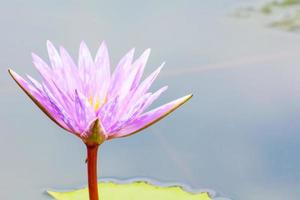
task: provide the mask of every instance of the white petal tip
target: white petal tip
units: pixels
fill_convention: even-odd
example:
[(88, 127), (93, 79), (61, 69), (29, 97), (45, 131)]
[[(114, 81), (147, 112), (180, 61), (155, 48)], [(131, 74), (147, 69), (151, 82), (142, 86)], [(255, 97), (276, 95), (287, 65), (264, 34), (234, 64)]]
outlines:
[(8, 72), (15, 82), (16, 81), (19, 85), (19, 80), (23, 78), (19, 77), (21, 76), (16, 73), (16, 72), (9, 68), (8, 71)]
[(13, 78), (16, 74), (12, 69), (8, 68), (8, 72)]
[(83, 39), (80, 43), (80, 46), (86, 46), (86, 44), (84, 40)]
[(192, 93), (183, 97), (183, 101), (185, 102), (193, 97), (193, 94)]
[(190, 94), (186, 96), (189, 98), (193, 97), (193, 94), (191, 92)]
[(52, 42), (49, 40), (46, 41), (47, 47), (51, 46), (54, 46)]
[(193, 97), (193, 94), (189, 94), (189, 95), (184, 96), (176, 100), (177, 102), (174, 106), (173, 108), (175, 109), (179, 107), (185, 103)]
[(151, 48), (147, 48), (144, 52), (144, 53), (149, 55), (151, 52)]

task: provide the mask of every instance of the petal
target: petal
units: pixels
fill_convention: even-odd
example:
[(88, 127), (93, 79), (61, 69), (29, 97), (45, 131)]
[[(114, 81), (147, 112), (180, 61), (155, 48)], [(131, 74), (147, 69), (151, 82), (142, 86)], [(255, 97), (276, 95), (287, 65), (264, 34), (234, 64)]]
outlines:
[(14, 70), (9, 69), (8, 71), (9, 73), (15, 81), (28, 96), (47, 116), (59, 126), (64, 129), (70, 132), (72, 131), (65, 125), (66, 124), (61, 123), (59, 119), (57, 119), (55, 115), (49, 109), (45, 102), (40, 97), (40, 95), (36, 89), (26, 82), (23, 78), (13, 71)]
[(42, 77), (44, 81), (45, 82), (49, 82), (51, 79), (53, 73), (51, 69), (44, 60), (43, 60), (38, 56), (36, 54), (32, 53), (32, 59), (33, 59), (32, 61), (35, 67), (39, 73)]
[(50, 112), (55, 119), (59, 120), (60, 124), (62, 124), (62, 121), (68, 128), (69, 126), (69, 131), (75, 134), (79, 133), (73, 128), (75, 127), (72, 122), (71, 117), (70, 119), (69, 115), (62, 106), (59, 101), (55, 98), (51, 92), (46, 86), (45, 84), (42, 84), (42, 87), (46, 98), (49, 105), (47, 107)]
[(141, 113), (145, 110), (150, 106), (151, 106), (151, 105), (155, 100), (159, 98), (160, 95), (168, 89), (168, 86), (165, 86), (163, 87), (151, 95), (151, 96), (147, 101), (144, 106), (141, 110)]
[(75, 110), (77, 123), (81, 129), (81, 133), (84, 130), (86, 122), (86, 110), (82, 99), (80, 98), (79, 97), (78, 92), (79, 91), (75, 90), (75, 106), (74, 104)]
[(82, 133), (87, 127), (92, 120), (95, 119), (96, 116), (94, 111), (91, 107), (90, 104), (85, 96), (79, 92), (80, 91), (75, 90), (74, 113), (75, 120), (77, 120), (77, 124), (78, 124), (80, 128), (80, 132)]
[(150, 53), (150, 49), (147, 49), (132, 65), (130, 69), (126, 70), (130, 72), (125, 76), (124, 77), (123, 82), (118, 83), (118, 87), (115, 92), (116, 97), (110, 96), (110, 98), (114, 98), (118, 97), (119, 101), (118, 102), (118, 106), (115, 108), (119, 109), (115, 112), (115, 117), (113, 118), (117, 119), (121, 117), (125, 111), (126, 112), (131, 107), (135, 105), (135, 103), (145, 94), (139, 93), (140, 94), (139, 98), (138, 98), (134, 100), (132, 98), (135, 93), (136, 89), (136, 85), (138, 85), (142, 75), (146, 63)]
[(103, 124), (106, 130), (110, 128), (113, 121), (114, 122), (116, 118), (116, 112), (118, 111), (119, 99), (117, 95), (116, 97), (107, 102), (105, 105), (100, 108), (98, 112), (98, 116)]
[(87, 96), (91, 95), (92, 91), (92, 86), (94, 85), (95, 79), (95, 67), (94, 62), (91, 55), (89, 50), (86, 44), (82, 41), (80, 45), (78, 62), (78, 66), (79, 74), (83, 82), (83, 85), (84, 87), (82, 92)]
[[(105, 76), (104, 78), (110, 77), (110, 70), (109, 65), (110, 67), (110, 62), (109, 58), (108, 49), (106, 43), (103, 41), (100, 46), (97, 52), (95, 59), (95, 63), (96, 67), (102, 70)], [(103, 80), (101, 81), (105, 81), (107, 80)]]
[[(65, 91), (69, 92), (69, 95), (73, 95), (73, 92), (76, 88), (77, 89), (81, 91), (83, 90), (82, 82), (79, 75), (77, 66), (72, 58), (66, 50), (62, 47), (60, 47), (60, 55), (62, 60), (64, 73), (65, 75), (63, 81), (64, 79), (67, 83), (67, 89), (66, 87), (64, 91)], [(72, 91), (71, 94), (70, 91), (71, 91)]]
[(159, 74), (163, 67), (165, 63), (162, 63), (160, 67), (159, 67), (146, 78), (141, 84), (137, 90), (135, 95), (138, 96), (139, 96), (146, 93), (149, 89)]
[(141, 112), (141, 111), (151, 96), (151, 93), (147, 93), (135, 103), (135, 105), (130, 108), (120, 117), (119, 115), (114, 115), (116, 116), (114, 121), (111, 121), (111, 127), (109, 127), (108, 132), (114, 134), (112, 133), (116, 132), (121, 129), (125, 126), (134, 120)]
[(66, 111), (71, 115), (73, 114), (74, 107), (72, 105), (73, 99), (71, 95), (62, 91), (60, 87), (54, 82), (56, 81), (53, 81), (53, 83), (55, 87), (57, 92), (57, 97), (58, 95), (60, 100), (61, 99), (63, 100), (59, 102), (63, 105), (63, 106)]
[(122, 100), (123, 99), (129, 94), (129, 92), (136, 89), (139, 83), (143, 73), (144, 69), (145, 66), (150, 53), (150, 49), (148, 49), (134, 62), (129, 70), (128, 74), (120, 85), (118, 90), (118, 94)]
[(148, 49), (143, 52), (143, 53), (140, 57), (140, 58), (136, 60), (136, 62), (132, 65), (136, 65), (138, 69), (133, 82), (131, 89), (136, 89), (139, 84), (141, 79), (144, 72), (145, 67), (149, 57), (151, 50), (152, 49)]
[(106, 99), (108, 88), (110, 84), (110, 63), (108, 51), (107, 47), (105, 42), (101, 42), (103, 43), (101, 44), (95, 58), (96, 76), (95, 84), (96, 88), (95, 94), (96, 100), (100, 102), (100, 104), (103, 104), (106, 100)]
[(120, 90), (120, 86), (125, 83), (126, 77), (127, 79), (129, 72), (130, 74), (131, 69), (130, 66), (131, 68), (134, 53), (134, 49), (132, 49), (121, 59), (116, 68), (112, 76), (110, 85), (108, 93), (109, 97), (107, 98), (112, 98), (116, 96)]
[(89, 50), (86, 44), (82, 41), (80, 45), (79, 53), (78, 64), (79, 69), (88, 70), (86, 71), (84, 72), (90, 72), (90, 71), (93, 66), (93, 60)]
[[(43, 82), (50, 91), (51, 94), (58, 100), (61, 105), (65, 105), (65, 100), (61, 97), (60, 93), (57, 89), (56, 85), (59, 85), (61, 90), (63, 91), (67, 91), (66, 87), (63, 86), (69, 85), (67, 83), (68, 77), (62, 73), (65, 67), (60, 70), (61, 72), (55, 73), (48, 66), (42, 59), (33, 53), (32, 52), (32, 57), (34, 66), (35, 66), (39, 73), (42, 77)], [(32, 85), (38, 88), (36, 83), (38, 82), (29, 76), (27, 76), (30, 81), (31, 81)]]
[[(134, 120), (133, 116), (134, 117), (139, 115), (145, 111), (163, 92), (167, 90), (168, 87), (166, 86), (153, 93), (155, 94), (148, 93), (136, 101), (135, 104), (130, 106), (126, 105), (123, 106), (118, 110), (119, 112), (115, 114), (121, 122), (119, 126), (113, 129), (115, 130), (120, 127), (123, 128), (121, 127), (125, 124), (127, 124), (133, 120)], [(129, 111), (131, 110), (135, 110), (134, 112), (134, 116), (132, 112)], [(127, 98), (130, 99), (130, 98), (131, 97)]]
[(145, 113), (136, 118), (133, 122), (129, 124), (124, 128), (113, 134), (110, 134), (110, 138), (109, 136), (108, 139), (118, 138), (122, 137), (126, 137), (130, 135), (134, 134), (140, 131), (157, 122), (175, 110), (190, 99), (193, 95), (188, 95), (183, 97), (166, 104), (155, 109)]
[[(55, 93), (55, 86), (53, 85), (53, 81), (56, 81), (62, 88), (64, 81), (61, 85), (59, 79), (60, 79), (61, 73), (57, 73), (57, 75), (55, 74), (51, 68), (49, 68), (47, 64), (39, 57), (36, 54), (32, 53), (32, 55), (33, 63), (36, 68), (41, 76), (42, 76), (43, 82), (52, 93)], [(65, 77), (63, 77), (63, 80), (65, 80)], [(53, 78), (54, 76), (55, 78), (55, 79)]]
[(164, 65), (164, 63), (162, 63), (160, 67), (159, 67), (146, 78), (140, 85), (136, 90), (132, 91), (133, 94), (132, 95), (130, 98), (130, 100), (127, 105), (130, 107), (132, 105), (142, 96), (148, 91), (152, 84), (155, 80), (160, 72)]
[[(45, 97), (48, 99), (49, 99), (49, 95), (50, 93), (52, 97), (53, 95), (52, 99), (55, 99), (56, 103), (56, 104), (60, 104), (60, 106), (62, 106), (65, 111), (67, 107), (68, 109), (69, 102), (65, 95), (62, 95), (62, 93), (58, 87), (57, 86), (55, 82), (51, 80), (53, 85), (52, 87), (52, 84), (49, 88), (48, 86), (48, 84), (42, 83), (42, 85), (37, 81), (35, 79), (28, 75), (26, 75), (31, 85), (35, 87), (35, 89), (39, 91), (40, 94), (43, 94), (43, 97)], [(51, 90), (50, 88), (51, 87)]]
[(59, 54), (53, 44), (49, 41), (47, 41), (47, 47), (48, 51), (49, 59), (51, 63), (52, 68), (54, 69), (58, 69), (63, 67), (61, 59)]

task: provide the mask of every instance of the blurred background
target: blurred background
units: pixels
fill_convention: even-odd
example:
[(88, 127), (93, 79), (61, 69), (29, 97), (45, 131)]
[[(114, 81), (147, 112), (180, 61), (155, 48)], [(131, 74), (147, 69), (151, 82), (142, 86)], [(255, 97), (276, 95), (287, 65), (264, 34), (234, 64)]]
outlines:
[[(129, 138), (118, 139), (105, 143), (100, 150), (99, 161), (100, 178), (126, 179), (144, 177), (164, 182), (177, 182), (188, 185), (194, 189), (210, 188), (224, 196), (236, 200), (297, 200), (300, 195), (300, 161), (299, 157), (300, 143), (300, 38), (296, 28), (284, 29), (269, 25), (279, 18), (280, 6), (275, 6), (276, 12), (264, 12), (263, 7), (269, 3), (261, 0), (183, 1), (175, 0), (155, 1), (61, 1), (13, 0), (0, 2), (0, 22), (1, 26), (0, 39), (1, 65), (0, 84), (0, 123), (1, 127), (0, 152), (0, 199), (9, 199), (14, 200), (25, 199), (36, 200), (51, 199), (43, 193), (47, 189), (70, 189), (82, 187), (86, 184), (85, 148), (81, 141), (61, 129), (52, 122), (29, 100), (8, 75), (6, 68), (10, 67), (22, 75), (27, 74), (38, 77), (31, 62), (30, 52), (35, 52), (47, 61), (46, 40), (51, 40), (56, 46), (63, 45), (77, 60), (79, 44), (84, 39), (94, 54), (102, 40), (107, 41), (113, 66), (132, 46), (137, 48), (137, 56), (145, 49), (149, 47), (153, 49), (146, 72), (147, 75), (165, 60), (167, 64), (153, 87), (153, 91), (164, 85), (169, 85), (169, 89), (153, 106), (159, 105), (191, 92), (195, 94), (193, 99), (170, 116), (144, 131)], [(290, 14), (283, 13), (283, 18)]]

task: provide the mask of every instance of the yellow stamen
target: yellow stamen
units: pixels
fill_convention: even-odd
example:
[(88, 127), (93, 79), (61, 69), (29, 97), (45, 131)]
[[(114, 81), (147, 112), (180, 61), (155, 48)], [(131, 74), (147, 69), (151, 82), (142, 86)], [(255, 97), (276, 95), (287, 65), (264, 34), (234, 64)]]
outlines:
[(101, 105), (99, 100), (97, 100), (94, 106), (94, 109), (97, 110), (99, 109)]
[(90, 104), (94, 109), (96, 111), (104, 104), (107, 102), (107, 96), (105, 96), (104, 100), (101, 102), (99, 98), (96, 99), (95, 103), (93, 103), (93, 96), (90, 96), (88, 100), (88, 101)]

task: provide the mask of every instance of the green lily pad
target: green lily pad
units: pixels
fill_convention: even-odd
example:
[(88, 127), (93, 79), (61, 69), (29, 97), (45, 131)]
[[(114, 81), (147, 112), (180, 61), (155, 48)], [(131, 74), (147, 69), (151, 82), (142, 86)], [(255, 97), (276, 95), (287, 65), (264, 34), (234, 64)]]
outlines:
[[(116, 183), (110, 182), (102, 182), (98, 184), (99, 190), (99, 195), (100, 200), (212, 200), (207, 193), (202, 193), (196, 194), (188, 192), (184, 190), (179, 186), (172, 186), (166, 187), (160, 186), (156, 186), (146, 182), (135, 182), (123, 184)], [(73, 191), (61, 192), (47, 191), (54, 199), (59, 200), (89, 200), (88, 195), (88, 191), (87, 187), (82, 189), (75, 190)]]

